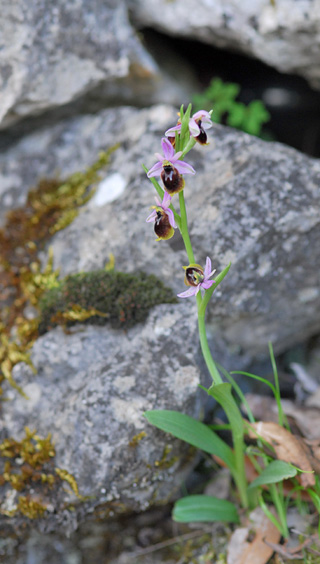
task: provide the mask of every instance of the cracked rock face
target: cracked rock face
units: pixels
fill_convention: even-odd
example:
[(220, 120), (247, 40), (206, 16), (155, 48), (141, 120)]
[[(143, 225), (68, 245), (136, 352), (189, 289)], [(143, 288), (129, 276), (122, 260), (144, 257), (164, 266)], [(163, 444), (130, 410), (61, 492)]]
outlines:
[(137, 26), (154, 28), (171, 35), (195, 39), (218, 47), (239, 51), (254, 57), (283, 72), (294, 73), (306, 78), (314, 88), (320, 89), (319, 65), (320, 61), (319, 41), (320, 19), (319, 5), (317, 0), (305, 1), (285, 0), (272, 2), (263, 0), (247, 1), (228, 0), (223, 2), (216, 0), (177, 0), (170, 2), (163, 0), (128, 0), (134, 22)]

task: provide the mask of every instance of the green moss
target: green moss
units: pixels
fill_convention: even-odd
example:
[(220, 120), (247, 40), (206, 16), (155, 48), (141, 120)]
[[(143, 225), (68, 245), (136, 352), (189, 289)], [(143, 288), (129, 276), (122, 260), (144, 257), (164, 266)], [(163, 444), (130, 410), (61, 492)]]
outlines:
[[(88, 317), (90, 322), (101, 325), (109, 322), (113, 328), (127, 328), (145, 320), (151, 307), (163, 303), (176, 303), (176, 299), (171, 290), (166, 287), (155, 275), (147, 275), (142, 272), (132, 274), (113, 271), (99, 270), (71, 275), (61, 281), (58, 287), (51, 289), (44, 294), (39, 303), (41, 318), (38, 332), (42, 334), (58, 324), (71, 324), (78, 320), (83, 321)], [(81, 308), (79, 316), (77, 320), (75, 307)], [(92, 312), (90, 316), (84, 316), (87, 311)]]

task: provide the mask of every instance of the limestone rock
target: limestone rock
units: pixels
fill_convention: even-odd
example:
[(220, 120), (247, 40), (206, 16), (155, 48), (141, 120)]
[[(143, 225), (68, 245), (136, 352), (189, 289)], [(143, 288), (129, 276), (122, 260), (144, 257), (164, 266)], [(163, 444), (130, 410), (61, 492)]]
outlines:
[[(105, 327), (79, 327), (71, 334), (65, 335), (61, 329), (56, 329), (39, 338), (32, 350), (32, 359), (37, 371), (36, 377), (22, 362), (14, 368), (14, 376), (29, 397), (29, 401), (13, 392), (3, 415), (3, 421), (7, 434), (21, 440), (25, 425), (36, 429), (39, 436), (46, 436), (51, 431), (56, 450), (55, 466), (67, 470), (76, 478), (80, 494), (90, 500), (80, 503), (75, 500), (76, 511), (67, 516), (65, 511), (61, 511), (61, 501), (53, 492), (49, 505), (54, 507), (39, 523), (40, 530), (74, 530), (78, 519), (92, 512), (95, 507), (111, 507), (120, 508), (121, 512), (144, 510), (154, 504), (161, 504), (175, 496), (192, 460), (191, 452), (188, 446), (148, 424), (142, 413), (149, 409), (174, 409), (198, 417), (200, 405), (197, 390), (199, 379), (199, 369), (196, 363), (197, 343), (197, 326), (195, 309), (182, 305), (161, 305), (154, 308), (146, 323), (124, 332)], [(64, 501), (70, 503), (70, 494), (64, 494)]]
[[(96, 111), (96, 107), (104, 107), (109, 104), (130, 103), (141, 105), (159, 101), (158, 91), (166, 91), (168, 98), (160, 100), (172, 103), (172, 98), (183, 96), (184, 80), (181, 85), (160, 70), (156, 62), (143, 47), (129, 22), (124, 0), (112, 0), (92, 2), (85, 0), (69, 3), (60, 0), (56, 2), (34, 0), (27, 5), (21, 0), (7, 2), (3, 0), (1, 4), (0, 34), (1, 38), (0, 65), (0, 86), (1, 94), (0, 117), (0, 130), (13, 125), (23, 118), (65, 109), (69, 115), (83, 109)], [(35, 126), (29, 124), (29, 130)]]
[(320, 19), (319, 4), (317, 0), (307, 1), (284, 0), (272, 2), (264, 0), (246, 1), (229, 0), (221, 2), (220, 0), (177, 0), (170, 2), (163, 0), (128, 0), (134, 22), (139, 27), (152, 27), (170, 35), (196, 39), (221, 48), (239, 51), (259, 59), (282, 72), (294, 73), (303, 76), (316, 88), (320, 89), (320, 79), (319, 68), (320, 58), (319, 41)]

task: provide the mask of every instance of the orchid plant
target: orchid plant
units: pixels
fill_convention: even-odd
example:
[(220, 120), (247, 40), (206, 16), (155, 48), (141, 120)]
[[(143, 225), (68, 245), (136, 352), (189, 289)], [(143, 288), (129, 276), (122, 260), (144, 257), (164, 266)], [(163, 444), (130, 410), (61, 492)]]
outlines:
[[(213, 359), (209, 348), (205, 324), (206, 309), (212, 294), (228, 273), (231, 265), (227, 265), (213, 280), (214, 271), (209, 255), (204, 267), (196, 263), (188, 229), (187, 215), (184, 195), (185, 183), (184, 175), (197, 173), (189, 163), (183, 160), (196, 143), (208, 145), (207, 131), (212, 127), (211, 112), (201, 110), (191, 115), (192, 107), (190, 103), (185, 113), (182, 105), (180, 110), (178, 123), (166, 131), (161, 143), (163, 154), (156, 153), (157, 161), (150, 170), (142, 166), (157, 192), (156, 203), (146, 221), (154, 224), (154, 230), (158, 241), (170, 239), (174, 234), (175, 229), (179, 229), (185, 246), (189, 264), (183, 267), (185, 274), (184, 282), (188, 286), (187, 290), (178, 294), (178, 298), (195, 298), (197, 303), (199, 336), (201, 348), (208, 370), (212, 378), (212, 385), (207, 389), (199, 386), (220, 404), (225, 412), (232, 437), (233, 449), (221, 439), (215, 430), (192, 418), (176, 411), (162, 410), (147, 411), (145, 415), (148, 421), (159, 428), (218, 458), (229, 469), (236, 486), (241, 506), (246, 509), (254, 506), (258, 503), (278, 528), (284, 537), (288, 537), (285, 502), (282, 487), (282, 479), (296, 476), (299, 469), (288, 462), (274, 459), (264, 453), (262, 442), (258, 443), (255, 453), (249, 452), (244, 440), (248, 422), (243, 419), (239, 406), (232, 393), (233, 388), (242, 403), (246, 404), (245, 398), (234, 378), (222, 368), (217, 366)], [(178, 521), (206, 521), (223, 520), (237, 523), (239, 519), (236, 506), (229, 501), (203, 495), (185, 497), (176, 503), (173, 514), (174, 519)], [(285, 426), (286, 422), (282, 410), (280, 398), (279, 383), (271, 345), (270, 352), (275, 380), (274, 386), (265, 380), (266, 384), (272, 387), (278, 405), (279, 425)], [(259, 476), (254, 482), (248, 485), (245, 468), (245, 456), (248, 452)], [(266, 485), (276, 510), (274, 514), (267, 506), (260, 489)], [(254, 425), (255, 421), (248, 405), (247, 408), (249, 422)], [(175, 195), (179, 202), (179, 214), (174, 204)], [(156, 177), (160, 177), (163, 186), (157, 181)], [(320, 487), (319, 496), (318, 502), (320, 508)], [(224, 381), (221, 374), (229, 381)], [(256, 376), (247, 374), (250, 378)]]

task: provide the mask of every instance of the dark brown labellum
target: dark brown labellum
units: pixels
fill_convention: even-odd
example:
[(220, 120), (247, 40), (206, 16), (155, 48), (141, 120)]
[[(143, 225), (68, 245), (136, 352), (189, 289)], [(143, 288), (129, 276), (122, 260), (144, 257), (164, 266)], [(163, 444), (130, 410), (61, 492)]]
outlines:
[(182, 176), (175, 167), (170, 164), (163, 166), (163, 170), (161, 172), (161, 178), (166, 190), (170, 194), (175, 194), (179, 192), (183, 189), (185, 184), (184, 180)]
[(195, 136), (196, 141), (203, 145), (207, 144), (207, 136), (206, 132), (202, 126), (201, 124), (201, 120), (197, 120), (197, 125), (198, 125), (200, 130), (200, 134), (196, 137)]
[(202, 268), (194, 266), (190, 266), (186, 268), (185, 273), (185, 281), (187, 285), (192, 286), (198, 286), (200, 282), (201, 283), (204, 278), (204, 273), (202, 269)]
[(157, 213), (157, 217), (155, 219), (154, 229), (155, 233), (159, 239), (169, 239), (173, 236), (174, 232), (174, 230), (169, 221), (168, 215), (162, 210), (157, 210), (156, 213)]

